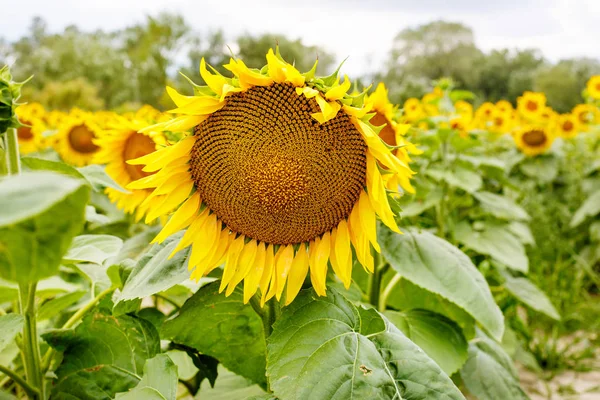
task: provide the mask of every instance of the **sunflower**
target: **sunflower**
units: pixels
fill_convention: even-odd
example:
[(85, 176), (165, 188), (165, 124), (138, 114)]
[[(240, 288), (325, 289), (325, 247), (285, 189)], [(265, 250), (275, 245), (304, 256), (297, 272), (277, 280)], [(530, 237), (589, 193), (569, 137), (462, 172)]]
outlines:
[(546, 98), (544, 94), (537, 92), (525, 91), (522, 96), (518, 97), (517, 102), (517, 108), (520, 114), (526, 119), (535, 121), (540, 119), (540, 118), (546, 109)]
[(576, 136), (579, 131), (579, 127), (580, 123), (576, 116), (572, 114), (561, 114), (557, 119), (556, 124), (559, 135), (564, 138), (572, 138)]
[(83, 166), (92, 162), (94, 155), (100, 148), (93, 141), (99, 136), (100, 128), (95, 124), (93, 114), (79, 110), (73, 110), (62, 122), (55, 137), (55, 148), (64, 161), (75, 166)]
[(509, 101), (505, 100), (498, 100), (495, 105), (496, 109), (502, 112), (509, 113), (513, 111), (514, 109), (512, 105)]
[[(92, 141), (101, 149), (95, 154), (94, 162), (100, 164), (107, 164), (105, 171), (114, 181), (124, 188), (133, 181), (150, 176), (154, 172), (145, 172), (140, 165), (128, 165), (127, 161), (144, 156), (167, 144), (163, 134), (152, 132), (139, 132), (144, 128), (157, 122), (164, 121), (165, 117), (159, 114), (153, 115), (152, 119), (145, 109), (132, 115), (128, 118), (115, 115), (111, 116), (110, 129), (98, 131), (98, 138)], [(148, 209), (148, 203), (143, 203), (152, 191), (148, 189), (132, 190), (128, 193), (111, 188), (106, 188), (105, 191), (112, 203), (116, 203), (117, 207), (130, 214), (135, 213), (135, 220), (139, 221), (146, 213)]]
[(17, 128), (17, 132), (19, 144), (19, 149), (22, 154), (29, 154), (40, 150), (43, 148), (44, 140), (42, 134), (46, 129), (46, 125), (44, 121), (45, 110), (39, 103), (32, 103), (30, 104), (23, 104), (16, 108), (16, 113), (22, 126)]
[(502, 111), (496, 107), (489, 121), (487, 127), (488, 130), (496, 134), (504, 134), (509, 132), (512, 128), (512, 123), (511, 112)]
[(408, 122), (415, 122), (419, 120), (425, 116), (425, 112), (423, 107), (419, 99), (415, 98), (410, 98), (405, 101), (403, 108), (403, 113), (404, 119)]
[(545, 153), (552, 145), (554, 138), (549, 128), (550, 127), (539, 125), (529, 125), (521, 127), (515, 132), (514, 139), (517, 146), (523, 153), (529, 156), (534, 156)]
[(475, 124), (477, 128), (483, 129), (487, 129), (490, 122), (495, 111), (495, 105), (490, 102), (485, 102), (479, 106), (475, 112)]
[(600, 75), (596, 75), (591, 77), (588, 81), (586, 86), (588, 95), (592, 98), (596, 100), (600, 100)]
[(220, 289), (229, 295), (240, 282), (244, 281), (244, 301), (248, 301), (260, 287), (262, 304), (273, 297), (280, 299), (286, 288), (286, 305), (294, 299), (308, 274), (316, 293), (325, 295), (328, 260), (336, 274), (347, 288), (351, 284), (352, 246), (360, 263), (370, 272), (375, 268), (370, 246), (380, 251), (376, 238), (376, 214), (391, 229), (398, 232), (380, 170), (406, 178), (413, 173), (379, 137), (369, 120), (372, 115), (364, 104), (364, 95), (350, 97), (347, 92), (351, 84), (347, 77), (341, 83), (337, 73), (325, 78), (314, 77), (315, 66), (304, 75), (282, 59), (278, 51), (268, 50), (266, 67), (259, 70), (248, 68), (241, 59), (232, 59), (224, 67), (233, 73), (232, 79), (209, 71), (203, 59), (200, 64), (200, 74), (208, 86), (195, 86), (195, 96), (184, 96), (170, 88), (166, 89), (178, 108), (171, 111), (181, 116), (146, 130), (186, 130), (192, 128), (194, 133), (179, 142), (128, 163), (134, 165), (145, 165), (142, 171), (156, 173), (127, 185), (131, 189), (153, 188), (147, 221), (176, 210), (155, 241), (159, 242), (181, 229), (187, 229), (174, 252), (192, 245), (188, 262), (193, 278), (198, 279), (224, 263)]
[[(409, 154), (418, 155), (423, 153), (416, 146), (408, 141), (405, 136), (409, 129), (410, 125), (397, 122), (396, 114), (397, 108), (389, 101), (387, 89), (383, 83), (379, 83), (375, 91), (365, 98), (365, 106), (376, 114), (368, 121), (377, 129), (379, 129), (379, 137), (389, 146), (397, 148), (394, 155), (406, 164), (411, 162)], [(411, 174), (403, 175), (391, 174), (388, 176), (384, 176), (386, 183), (386, 187), (392, 191), (396, 192), (399, 184), (405, 191), (411, 193), (416, 192), (410, 182)]]
[(440, 114), (440, 111), (438, 105), (441, 98), (443, 94), (440, 89), (436, 87), (433, 92), (425, 94), (423, 97), (421, 102), (425, 111), (427, 115), (432, 116), (436, 116)]
[(580, 130), (585, 131), (588, 129), (588, 125), (592, 125), (596, 124), (600, 122), (600, 112), (597, 107), (591, 104), (579, 104), (573, 108), (572, 113), (578, 120), (580, 126)]
[(473, 117), (473, 106), (469, 103), (463, 100), (458, 100), (454, 105), (455, 110), (457, 114), (458, 114), (462, 117), (467, 120), (471, 120)]

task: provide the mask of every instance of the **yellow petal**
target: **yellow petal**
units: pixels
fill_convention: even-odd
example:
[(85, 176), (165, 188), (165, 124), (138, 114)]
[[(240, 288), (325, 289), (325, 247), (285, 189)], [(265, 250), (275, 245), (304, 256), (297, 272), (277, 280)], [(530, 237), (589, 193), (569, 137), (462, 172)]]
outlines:
[(210, 260), (206, 261), (205, 265), (202, 269), (202, 275), (206, 275), (216, 268), (223, 264), (225, 260), (229, 247), (234, 240), (233, 235), (229, 233), (229, 229), (223, 229), (222, 223), (220, 223), (218, 228), (222, 229), (218, 241), (218, 246)]
[(178, 107), (182, 107), (190, 103), (196, 99), (198, 97), (194, 96), (188, 96), (182, 95), (173, 88), (167, 85), (166, 89), (167, 93), (171, 98), (176, 105)]
[(244, 246), (244, 236), (240, 236), (232, 242), (228, 250), (224, 269), (219, 290), (219, 294), (225, 289), (234, 276), (238, 265), (239, 256)]
[(151, 222), (160, 216), (165, 214), (169, 212), (179, 205), (185, 200), (187, 199), (194, 186), (194, 182), (192, 181), (190, 182), (185, 182), (181, 184), (170, 193), (166, 197), (161, 205), (150, 212), (146, 218), (145, 222), (147, 223)]
[(213, 113), (221, 109), (225, 104), (225, 102), (220, 100), (220, 98), (204, 97), (195, 97), (195, 99), (189, 103), (184, 106), (173, 109), (166, 112), (171, 113), (189, 115), (208, 115)]
[(374, 272), (374, 261), (370, 250), (369, 239), (363, 232), (361, 225), (358, 207), (359, 206), (355, 205), (350, 215), (349, 222), (349, 230), (351, 241), (355, 249), (356, 255), (358, 260), (368, 272)]
[(336, 86), (335, 86), (326, 92), (325, 96), (327, 100), (338, 100), (344, 97), (346, 94), (351, 85), (350, 81), (347, 75), (344, 76), (344, 81), (343, 83)]
[(298, 294), (303, 284), (308, 273), (309, 267), (308, 253), (307, 252), (304, 244), (302, 242), (295, 256), (289, 272), (286, 291), (286, 305), (290, 304)]
[(192, 253), (189, 260), (189, 267), (192, 268), (202, 264), (204, 260), (210, 257), (215, 251), (218, 245), (217, 241), (220, 233), (220, 224), (218, 222), (215, 214), (210, 214), (201, 228), (197, 231), (192, 248)]
[(256, 240), (253, 239), (248, 242), (244, 247), (240, 254), (238, 261), (238, 267), (231, 281), (228, 285), (226, 293), (226, 297), (230, 295), (238, 284), (245, 278), (253, 266), (257, 251), (258, 246)]
[(206, 221), (209, 215), (209, 211), (210, 210), (206, 209), (198, 215), (192, 222), (186, 231), (176, 247), (169, 257), (173, 257), (177, 252), (187, 247), (192, 244), (195, 239), (196, 235), (198, 231), (203, 225)]
[(161, 243), (169, 236), (183, 229), (191, 223), (199, 210), (200, 204), (200, 199), (199, 192), (195, 192), (189, 199), (185, 201), (179, 209), (175, 212), (161, 231), (153, 240), (152, 243)]
[(313, 247), (312, 244), (310, 250), (313, 256), (308, 259), (313, 262), (310, 264), (311, 276), (311, 280), (317, 294), (321, 295), (325, 295), (326, 291), (326, 286), (327, 264), (330, 252), (330, 235), (328, 231), (320, 238), (315, 239)]
[(283, 250), (277, 259), (276, 265), (275, 265), (277, 277), (276, 284), (276, 290), (275, 295), (278, 301), (280, 299), (282, 294), (287, 280), (288, 275), (292, 266), (294, 259), (294, 250), (292, 245), (286, 245)]
[(367, 154), (367, 187), (371, 204), (376, 212), (384, 223), (387, 226), (395, 232), (399, 233), (400, 231), (395, 221), (394, 215), (391, 209), (381, 174), (380, 173), (375, 160), (370, 154)]
[(213, 74), (208, 71), (206, 67), (206, 63), (204, 57), (202, 57), (200, 65), (200, 72), (201, 76), (205, 82), (217, 95), (221, 96), (223, 91), (223, 87), (227, 84), (227, 79), (217, 74)]
[(244, 64), (242, 60), (238, 60), (230, 59), (230, 63), (223, 66), (239, 78), (240, 86), (245, 90), (253, 86), (267, 86), (273, 83), (273, 79), (258, 72), (250, 69)]
[(360, 195), (358, 203), (360, 223), (363, 231), (377, 252), (381, 252), (380, 246), (377, 241), (376, 225), (376, 219), (375, 212), (372, 207), (368, 196), (363, 190)]
[(270, 285), (275, 283), (271, 283), (272, 277), (273, 279), (274, 263), (275, 259), (273, 245), (269, 245), (266, 250), (265, 259), (265, 265), (262, 276), (260, 280), (259, 286), (262, 292), (261, 302), (261, 306), (263, 306), (267, 300), (267, 293)]
[(346, 220), (342, 220), (338, 225), (337, 230), (336, 228), (335, 242), (332, 247), (334, 249), (332, 253), (335, 253), (335, 257), (338, 265), (339, 272), (335, 272), (342, 281), (346, 288), (349, 288), (351, 282), (352, 266), (352, 255), (350, 243), (350, 237)]
[(247, 303), (250, 299), (256, 292), (265, 267), (266, 251), (266, 247), (263, 241), (258, 244), (255, 260), (254, 264), (248, 273), (244, 280), (244, 303)]

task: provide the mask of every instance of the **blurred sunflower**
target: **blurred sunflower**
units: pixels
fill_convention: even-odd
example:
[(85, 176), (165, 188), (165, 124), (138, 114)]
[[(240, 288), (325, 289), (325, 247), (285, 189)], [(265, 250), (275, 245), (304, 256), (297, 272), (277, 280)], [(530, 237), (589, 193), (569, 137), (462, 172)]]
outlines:
[(588, 125), (592, 125), (596, 124), (600, 122), (600, 112), (597, 107), (591, 104), (579, 104), (573, 108), (572, 113), (577, 119), (580, 126), (580, 130), (585, 131), (588, 129)]
[(44, 121), (45, 112), (44, 107), (37, 103), (19, 105), (16, 109), (16, 113), (22, 126), (17, 128), (17, 132), (19, 145), (19, 149), (22, 154), (29, 154), (41, 150), (44, 146), (44, 139), (42, 135), (46, 129), (46, 125)]
[(459, 133), (460, 137), (464, 138), (467, 137), (469, 129), (470, 129), (471, 120), (464, 116), (460, 116), (455, 117), (450, 120), (450, 128), (455, 130)]
[[(397, 109), (389, 100), (387, 90), (383, 83), (379, 83), (375, 91), (365, 98), (365, 107), (376, 113), (370, 120), (369, 123), (379, 130), (379, 136), (387, 145), (398, 148), (394, 152), (396, 157), (406, 164), (411, 162), (409, 154), (417, 155), (423, 153), (416, 146), (408, 141), (405, 136), (411, 125), (398, 123), (395, 116)], [(396, 192), (399, 184), (405, 191), (411, 193), (416, 192), (410, 182), (411, 175), (385, 174), (384, 179), (386, 182), (386, 187), (392, 191)]]
[(518, 128), (514, 135), (514, 140), (518, 148), (525, 154), (529, 156), (535, 156), (544, 153), (549, 150), (552, 145), (554, 138), (550, 130), (547, 126), (535, 125), (529, 125)]
[(492, 114), (487, 128), (492, 132), (496, 134), (504, 134), (509, 132), (512, 128), (512, 121), (510, 112), (502, 111), (496, 108)]
[(586, 86), (588, 95), (592, 98), (596, 100), (600, 100), (600, 75), (596, 75), (591, 77), (588, 81)]
[[(128, 118), (114, 114), (110, 119), (110, 129), (98, 131), (98, 137), (92, 141), (101, 149), (95, 154), (94, 162), (100, 164), (106, 164), (106, 173), (124, 188), (133, 181), (152, 175), (153, 172), (144, 172), (141, 166), (128, 164), (127, 161), (147, 155), (166, 145), (166, 141), (162, 133), (149, 132), (139, 133), (142, 129), (148, 126), (165, 120), (165, 118), (149, 118), (150, 114), (143, 111)], [(148, 189), (132, 190), (128, 193), (111, 188), (106, 188), (106, 192), (110, 200), (126, 213), (135, 214), (135, 220), (139, 221), (147, 212), (149, 203), (143, 203), (152, 191)]]
[(443, 94), (439, 88), (435, 88), (434, 92), (428, 93), (423, 96), (421, 103), (427, 115), (432, 116), (436, 116), (440, 114), (438, 105), (441, 98)]
[(327, 78), (314, 77), (315, 66), (304, 75), (281, 58), (278, 51), (268, 50), (266, 67), (259, 70), (248, 68), (241, 59), (232, 59), (224, 66), (235, 75), (232, 79), (209, 71), (203, 59), (199, 71), (208, 86), (195, 86), (195, 96), (183, 96), (171, 88), (167, 89), (177, 108), (171, 111), (182, 116), (147, 129), (182, 130), (194, 128), (194, 133), (173, 145), (128, 163), (145, 166), (142, 171), (156, 173), (129, 184), (130, 189), (153, 188), (147, 222), (177, 209), (155, 240), (160, 242), (178, 230), (188, 228), (174, 252), (192, 245), (188, 262), (193, 278), (198, 279), (224, 263), (220, 289), (229, 294), (244, 280), (244, 301), (248, 301), (260, 287), (263, 303), (274, 296), (279, 300), (286, 288), (286, 304), (294, 300), (308, 273), (316, 293), (325, 296), (328, 261), (346, 288), (351, 284), (352, 246), (360, 263), (370, 272), (374, 268), (371, 246), (379, 250), (376, 238), (376, 214), (394, 231), (398, 232), (379, 167), (384, 167), (392, 174), (408, 177), (413, 173), (379, 137), (371, 124), (362, 96), (350, 97), (347, 92), (351, 85), (347, 77), (340, 83), (337, 72)]
[(55, 137), (55, 146), (56, 150), (64, 161), (75, 166), (84, 166), (92, 162), (95, 154), (100, 148), (93, 142), (99, 135), (100, 131), (99, 127), (95, 124), (94, 119), (92, 114), (79, 110), (74, 110), (63, 120)]
[(539, 119), (542, 115), (542, 114), (546, 109), (546, 98), (544, 94), (537, 92), (525, 91), (522, 96), (518, 97), (517, 102), (517, 109), (522, 116), (527, 119), (535, 121)]
[(576, 116), (572, 114), (563, 114), (558, 117), (556, 123), (557, 129), (560, 136), (564, 138), (571, 138), (575, 137), (578, 133), (580, 124)]
[(454, 105), (455, 110), (457, 114), (458, 114), (466, 120), (471, 120), (473, 117), (473, 107), (470, 103), (463, 100), (458, 100)]
[(495, 106), (498, 111), (505, 113), (509, 113), (513, 111), (514, 109), (512, 105), (509, 101), (505, 100), (500, 100), (496, 102)]
[(424, 117), (425, 113), (424, 109), (419, 99), (415, 98), (410, 98), (405, 101), (403, 108), (403, 115), (406, 122), (415, 122)]
[(478, 128), (482, 129), (486, 129), (490, 122), (495, 111), (495, 105), (490, 102), (484, 102), (479, 106), (475, 112), (475, 123)]

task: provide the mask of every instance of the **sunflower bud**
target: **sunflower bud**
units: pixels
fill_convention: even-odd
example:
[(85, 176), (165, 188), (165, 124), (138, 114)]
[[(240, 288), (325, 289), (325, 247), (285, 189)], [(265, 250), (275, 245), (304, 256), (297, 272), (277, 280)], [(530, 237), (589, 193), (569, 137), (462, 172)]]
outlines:
[(9, 128), (18, 128), (20, 124), (16, 116), (15, 111), (17, 104), (16, 102), (20, 96), (22, 83), (17, 83), (13, 81), (10, 72), (9, 67), (6, 65), (0, 69), (0, 133), (4, 133)]

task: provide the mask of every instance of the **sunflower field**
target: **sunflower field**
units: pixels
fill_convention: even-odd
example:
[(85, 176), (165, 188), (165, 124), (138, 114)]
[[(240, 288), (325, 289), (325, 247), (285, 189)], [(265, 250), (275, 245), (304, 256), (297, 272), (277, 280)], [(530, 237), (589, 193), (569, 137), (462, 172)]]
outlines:
[(203, 59), (188, 80), (191, 95), (166, 87), (172, 108), (162, 112), (149, 105), (126, 111), (72, 109), (68, 112), (18, 100), (29, 82), (15, 82), (8, 67), (0, 69), (0, 399), (213, 399), (282, 400), (377, 399), (510, 400), (600, 395), (598, 380), (583, 389), (554, 381), (565, 373), (586, 373), (598, 369), (600, 336), (600, 76), (591, 76), (582, 91), (584, 101), (565, 114), (548, 107), (545, 93), (526, 91), (515, 101), (483, 102), (445, 77), (435, 81), (429, 94), (394, 105), (383, 82), (364, 86), (337, 71), (320, 77), (316, 61), (311, 69), (300, 70), (274, 47), (265, 54), (263, 68), (253, 68), (234, 55), (223, 66), (212, 66)]

